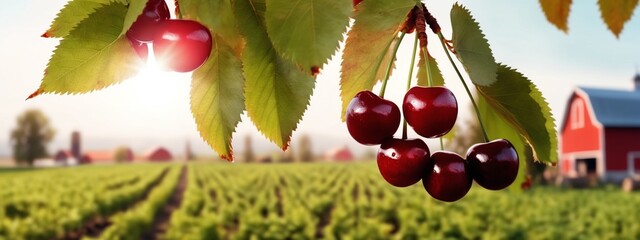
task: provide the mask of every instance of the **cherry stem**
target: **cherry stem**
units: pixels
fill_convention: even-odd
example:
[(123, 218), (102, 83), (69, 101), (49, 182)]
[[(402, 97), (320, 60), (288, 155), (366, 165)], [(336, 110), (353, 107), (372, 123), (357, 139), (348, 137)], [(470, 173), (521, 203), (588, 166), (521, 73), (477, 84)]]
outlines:
[(432, 87), (434, 85), (431, 71), (430, 66), (430, 64), (428, 56), (429, 56), (428, 51), (426, 47), (422, 47), (421, 49), (425, 63), (425, 68), (427, 75), (428, 83), (428, 87)]
[[(405, 31), (402, 31), (400, 36), (395, 44), (391, 57), (389, 60), (389, 63), (387, 67), (384, 80), (379, 94), (380, 98), (384, 98), (384, 96), (388, 80), (390, 76), (391, 70), (393, 66), (394, 60), (395, 58), (400, 45), (406, 33)], [(384, 55), (379, 62), (380, 64), (384, 58)], [(374, 74), (374, 78), (377, 73), (377, 68), (375, 73)]]
[[(427, 76), (428, 82), (428, 86), (431, 87), (434, 85), (433, 81), (432, 72), (430, 66), (429, 56), (428, 49), (425, 47), (422, 48), (423, 56), (424, 60), (425, 58), (425, 65)], [(444, 150), (444, 145), (442, 137), (439, 138), (439, 139), (441, 150)]]
[[(415, 34), (415, 38), (413, 46), (413, 49), (409, 73), (406, 86), (407, 91), (410, 89), (413, 75), (413, 71), (414, 69), (418, 43), (419, 37), (418, 39), (418, 34)], [(407, 123), (406, 119), (407, 118), (403, 119), (403, 126), (402, 139), (407, 139)]]
[(489, 139), (485, 128), (481, 117), (479, 109), (468, 86), (465, 81), (460, 72), (456, 64), (455, 64), (445, 43), (446, 41), (444, 37), (440, 31), (438, 34), (439, 38), (443, 48), (451, 64), (455, 70), (458, 76), (464, 87), (466, 92), (470, 99), (474, 108), (479, 124), (480, 125), (485, 142), (489, 142)]
[[(377, 77), (381, 64), (385, 57), (387, 52), (385, 50), (385, 53), (379, 56), (376, 62), (374, 67), (374, 71), (371, 74), (371, 82), (375, 83), (376, 81), (377, 83)], [(388, 50), (392, 43), (395, 38), (396, 37), (392, 38), (386, 43), (386, 44), (384, 49)], [(398, 31), (396, 31), (395, 33), (394, 31), (394, 36), (397, 35)], [(383, 87), (381, 90), (382, 91)]]

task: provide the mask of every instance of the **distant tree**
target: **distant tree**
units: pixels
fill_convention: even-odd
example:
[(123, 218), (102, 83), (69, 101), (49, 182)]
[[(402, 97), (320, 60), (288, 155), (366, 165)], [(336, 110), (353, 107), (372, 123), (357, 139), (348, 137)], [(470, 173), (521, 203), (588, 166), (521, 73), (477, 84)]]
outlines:
[(313, 160), (313, 156), (310, 137), (306, 134), (303, 134), (299, 139), (297, 150), (295, 156), (295, 161), (298, 162), (310, 162)]
[(250, 135), (247, 135), (245, 138), (244, 147), (245, 145), (243, 160), (248, 163), (255, 162), (255, 155), (252, 146), (252, 141)]
[(123, 147), (119, 147), (115, 150), (114, 159), (115, 161), (120, 163), (129, 161), (131, 156), (130, 155), (130, 149), (127, 147), (121, 146)]
[(16, 162), (19, 164), (33, 165), (34, 160), (40, 158), (48, 157), (48, 154), (46, 146), (53, 138), (55, 134), (55, 130), (50, 125), (49, 120), (45, 114), (39, 110), (26, 110), (22, 115), (18, 116), (16, 128), (12, 130), (10, 137), (13, 148), (13, 156)]

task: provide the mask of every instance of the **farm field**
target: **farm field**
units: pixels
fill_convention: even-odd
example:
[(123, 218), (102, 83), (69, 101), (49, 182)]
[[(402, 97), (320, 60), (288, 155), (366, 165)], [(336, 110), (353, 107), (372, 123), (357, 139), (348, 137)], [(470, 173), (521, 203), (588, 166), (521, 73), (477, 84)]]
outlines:
[(442, 203), (429, 197), (420, 183), (408, 188), (395, 188), (388, 185), (380, 176), (374, 162), (343, 164), (277, 164), (267, 165), (211, 163), (199, 162), (186, 165), (174, 164), (139, 164), (104, 166), (88, 166), (69, 168), (11, 172), (7, 171), (0, 172), (0, 239), (583, 239), (640, 239), (640, 225), (636, 219), (640, 214), (640, 194), (623, 192), (618, 188), (606, 188), (587, 190), (570, 190), (547, 187), (539, 187), (525, 193), (493, 192), (474, 187), (467, 197), (455, 203)]

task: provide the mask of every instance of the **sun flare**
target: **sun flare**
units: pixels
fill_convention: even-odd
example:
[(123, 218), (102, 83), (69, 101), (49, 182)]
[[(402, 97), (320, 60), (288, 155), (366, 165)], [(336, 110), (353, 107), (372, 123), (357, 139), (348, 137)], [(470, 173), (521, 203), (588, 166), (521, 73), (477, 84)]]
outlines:
[(168, 105), (175, 104), (177, 99), (188, 99), (189, 93), (189, 79), (190, 74), (179, 73), (163, 71), (155, 59), (151, 46), (149, 46), (149, 54), (147, 63), (140, 66), (140, 70), (138, 75), (132, 79), (134, 93), (139, 103), (149, 107), (160, 107)]

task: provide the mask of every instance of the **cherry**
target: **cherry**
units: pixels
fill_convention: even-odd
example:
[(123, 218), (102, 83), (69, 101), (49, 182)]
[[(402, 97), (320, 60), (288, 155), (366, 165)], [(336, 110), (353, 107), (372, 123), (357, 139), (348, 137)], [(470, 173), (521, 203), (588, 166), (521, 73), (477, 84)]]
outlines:
[(349, 132), (354, 139), (358, 142), (365, 145), (374, 145), (381, 144), (386, 138), (391, 138), (398, 128), (400, 123), (400, 109), (392, 102), (381, 98), (370, 91), (361, 91), (353, 98), (348, 107), (346, 113), (346, 122)]
[(207, 59), (210, 54), (212, 47), (212, 38), (208, 28), (198, 22), (190, 20), (165, 20), (160, 23), (157, 34), (153, 40), (153, 48), (157, 61), (161, 68), (178, 72), (189, 72), (194, 70), (203, 64)]
[(149, 0), (146, 4), (141, 15), (135, 21), (127, 32), (127, 37), (128, 37), (141, 42), (148, 42), (152, 41), (155, 35), (159, 22), (170, 18), (170, 13), (167, 5), (164, 0)]
[(364, 0), (353, 0), (353, 5), (354, 7), (359, 4), (359, 3), (363, 1)]
[(138, 56), (143, 62), (147, 62), (148, 54), (148, 48), (146, 43), (140, 42), (136, 40), (129, 38), (128, 39), (128, 40), (135, 52)]
[(464, 159), (456, 153), (445, 151), (437, 151), (432, 154), (430, 166), (428, 167), (423, 179), (423, 185), (426, 190), (432, 197), (442, 201), (451, 202), (457, 201), (467, 194), (471, 187), (473, 179), (469, 171), (468, 165)]
[(458, 108), (456, 99), (451, 91), (444, 87), (423, 87), (417, 86), (410, 89), (405, 95), (403, 103), (403, 114), (408, 124), (413, 128), (415, 132), (424, 137), (429, 138), (435, 138), (443, 136), (451, 130), (455, 123), (457, 116)]
[(415, 184), (422, 178), (424, 171), (428, 165), (430, 152), (428, 147), (421, 139), (410, 139), (406, 140), (393, 138), (385, 140), (378, 151), (377, 158), (377, 162), (379, 170), (384, 179), (392, 185), (398, 187), (406, 187)]
[(518, 154), (513, 146), (508, 140), (503, 139), (499, 139), (486, 143), (481, 143), (473, 145), (468, 151), (466, 158), (471, 168), (473, 177), (478, 184), (487, 189), (494, 190), (504, 189), (513, 183), (518, 174), (519, 162)]

